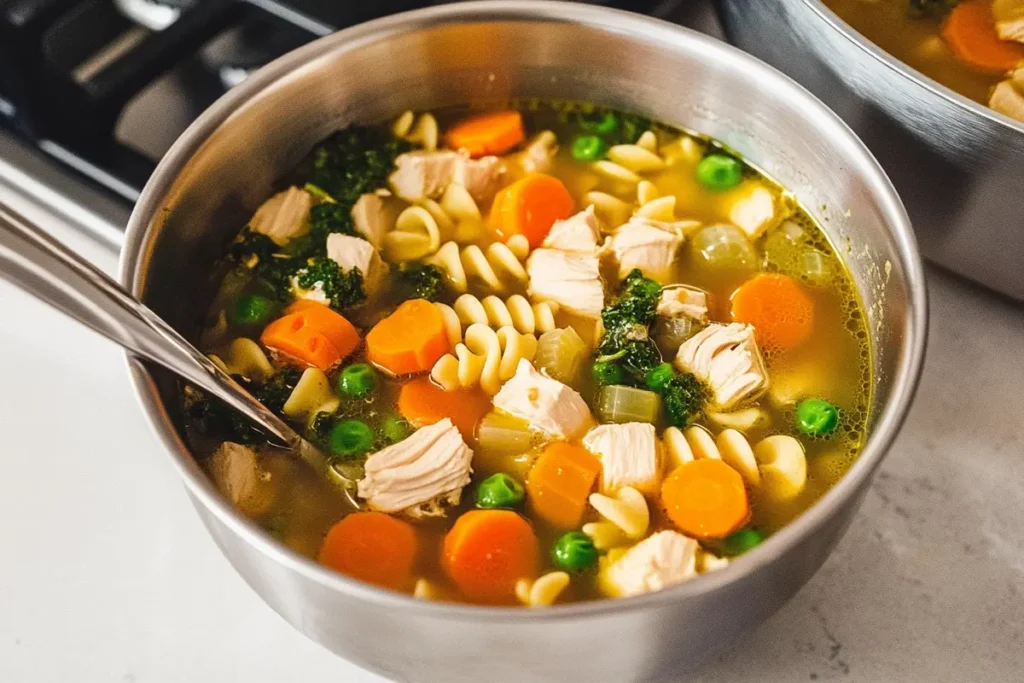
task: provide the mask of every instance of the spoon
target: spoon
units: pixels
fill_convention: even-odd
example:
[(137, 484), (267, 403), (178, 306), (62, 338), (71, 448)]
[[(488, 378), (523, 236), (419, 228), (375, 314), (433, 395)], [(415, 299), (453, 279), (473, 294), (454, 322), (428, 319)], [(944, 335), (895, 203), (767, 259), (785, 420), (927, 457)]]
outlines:
[(349, 504), (359, 507), (352, 493), (354, 483), (330, 466), (330, 461), (324, 454), (258, 401), (238, 383), (192, 345), (167, 323), (108, 276), (44, 232), (32, 222), (0, 203), (0, 277), (8, 281), (137, 355), (162, 366), (194, 385), (222, 400), (279, 440), (281, 444), (310, 465), (323, 476), (338, 483)]

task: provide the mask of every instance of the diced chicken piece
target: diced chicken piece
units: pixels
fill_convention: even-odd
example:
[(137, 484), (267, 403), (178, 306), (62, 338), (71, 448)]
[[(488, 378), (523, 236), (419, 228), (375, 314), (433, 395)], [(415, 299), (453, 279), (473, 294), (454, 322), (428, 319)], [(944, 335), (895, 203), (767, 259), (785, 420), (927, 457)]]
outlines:
[(330, 300), (324, 291), (322, 282), (316, 282), (310, 289), (302, 288), (298, 283), (298, 276), (293, 276), (290, 280), (290, 289), (293, 296), (297, 299), (309, 300), (326, 305), (330, 305)]
[(262, 204), (250, 220), (248, 225), (251, 231), (266, 235), (278, 246), (284, 246), (293, 238), (305, 235), (309, 228), (309, 215), (313, 202), (313, 197), (306, 191), (295, 187), (291, 187), (286, 190), (276, 194)]
[[(1024, 68), (1017, 70), (1014, 79), (1008, 79), (1001, 82), (994, 88), (988, 104), (991, 108), (1016, 120), (1024, 122)], [(1020, 85), (1016, 85), (1015, 80), (1021, 80)]]
[(993, 0), (992, 7), (997, 33), (1001, 39), (1024, 42), (1024, 0)]
[(529, 277), (528, 294), (536, 300), (552, 300), (559, 304), (560, 309), (586, 317), (598, 318), (604, 305), (604, 292), (599, 270), (599, 261), (596, 255), (566, 252), (557, 249), (539, 248), (532, 252), (526, 262), (526, 269)]
[(576, 438), (592, 425), (593, 421), (589, 408), (579, 393), (563, 383), (543, 375), (526, 359), (520, 359), (515, 375), (498, 391), (494, 398), (495, 408), (526, 421), (534, 428), (554, 437), (566, 439)]
[(556, 136), (550, 131), (543, 131), (533, 138), (522, 151), (513, 156), (524, 173), (548, 173), (553, 165), (553, 161), (558, 149)]
[(653, 424), (636, 422), (630, 423), (601, 425), (591, 430), (583, 439), (583, 446), (601, 460), (602, 466), (601, 491), (611, 494), (623, 486), (630, 486), (645, 494), (654, 494), (658, 489), (661, 479), (661, 461), (660, 446)]
[(433, 151), (420, 151), (403, 154), (396, 159), (396, 169), (388, 179), (392, 188), (398, 196), (408, 201), (418, 201), (423, 199), (440, 197), (449, 184), (455, 182), (464, 186), (478, 203), (485, 203), (491, 200), (501, 185), (506, 170), (501, 160), (493, 156), (471, 159), (468, 154), (446, 150)]
[(713, 323), (680, 346), (674, 362), (679, 369), (692, 372), (710, 386), (716, 407), (727, 410), (743, 401), (760, 395), (767, 387), (767, 376), (761, 354), (755, 340), (753, 327), (742, 323), (721, 324)]
[(705, 324), (708, 319), (708, 307), (707, 292), (698, 288), (681, 285), (666, 288), (661, 291), (656, 311), (658, 315), (669, 318), (687, 317)]
[(726, 210), (729, 221), (734, 225), (742, 229), (751, 240), (756, 239), (769, 227), (773, 224), (777, 212), (775, 195), (761, 183), (755, 180), (749, 180), (744, 182), (737, 188), (729, 193), (726, 200), (727, 204)]
[(380, 248), (384, 235), (392, 229), (397, 217), (395, 211), (388, 204), (385, 197), (376, 192), (363, 194), (357, 201), (353, 207), (352, 212), (353, 223), (356, 231), (376, 248)]
[(462, 490), (470, 481), (473, 452), (465, 443), (460, 433), (448, 417), (439, 422), (420, 429), (404, 440), (369, 456), (365, 464), (365, 477), (358, 483), (357, 494), (366, 501), (371, 509), (389, 513), (402, 513), (414, 518), (445, 516), (447, 506), (459, 505)]
[(328, 236), (326, 243), (327, 256), (336, 263), (345, 273), (354, 268), (360, 270), (363, 274), (365, 291), (370, 291), (376, 289), (385, 274), (386, 266), (379, 256), (379, 252), (367, 240), (337, 233), (333, 233)]
[(567, 219), (555, 221), (549, 233), (541, 245), (545, 248), (590, 254), (596, 253), (600, 234), (599, 224), (593, 204), (586, 209)]
[(273, 504), (276, 493), (276, 481), (272, 479), (271, 474), (260, 467), (256, 452), (251, 448), (231, 442), (224, 442), (217, 450), (210, 460), (210, 469), (214, 482), (223, 495), (241, 512), (250, 517), (258, 517), (268, 512)]
[(684, 582), (697, 575), (696, 568), (696, 557), (699, 545), (696, 541), (675, 531), (668, 530), (657, 532), (628, 550), (619, 558), (602, 569), (599, 582), (603, 591), (612, 597), (628, 597), (656, 591)]
[(673, 224), (640, 217), (633, 217), (625, 224), (615, 230), (605, 243), (603, 252), (612, 254), (618, 264), (618, 277), (623, 278), (634, 269), (638, 268), (648, 277), (663, 283), (670, 279), (685, 240), (682, 230)]

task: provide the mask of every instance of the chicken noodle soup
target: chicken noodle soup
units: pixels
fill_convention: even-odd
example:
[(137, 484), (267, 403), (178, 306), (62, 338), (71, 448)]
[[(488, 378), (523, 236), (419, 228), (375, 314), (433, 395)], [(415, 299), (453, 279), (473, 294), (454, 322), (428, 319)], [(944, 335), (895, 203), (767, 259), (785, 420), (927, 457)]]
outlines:
[(937, 81), (967, 97), (1020, 121), (1024, 121), (1024, 0), (822, 0), (853, 27), (890, 54)]
[[(536, 606), (649, 592), (693, 579), (735, 561), (805, 510), (845, 473), (864, 440), (869, 388), (868, 334), (854, 284), (819, 227), (783, 190), (715, 142), (628, 114), (580, 104), (531, 102), (408, 114), (380, 126), (350, 126), (322, 142), (275, 196), (266, 200), (227, 248), (201, 343), (213, 359), (329, 455), (337, 480), (316, 474), (299, 460), (268, 447), (260, 431), (194, 387), (184, 388), (190, 439), (218, 487), (238, 509), (293, 549), (357, 579), (422, 598), (486, 604)], [(352, 481), (360, 508), (353, 511), (337, 488)]]

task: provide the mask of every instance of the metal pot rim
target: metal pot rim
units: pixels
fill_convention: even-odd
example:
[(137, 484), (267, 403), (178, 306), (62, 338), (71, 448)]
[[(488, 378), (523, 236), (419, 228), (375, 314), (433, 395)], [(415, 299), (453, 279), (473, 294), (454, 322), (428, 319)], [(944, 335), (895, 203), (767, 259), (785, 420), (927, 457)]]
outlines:
[(708, 59), (731, 60), (778, 84), (784, 93), (815, 113), (823, 127), (818, 133), (845, 138), (864, 170), (899, 245), (899, 255), (907, 280), (907, 312), (903, 325), (904, 348), (893, 385), (892, 397), (879, 416), (875, 427), (852, 469), (811, 508), (740, 561), (695, 581), (643, 596), (557, 606), (541, 610), (475, 606), (419, 600), (406, 595), (383, 590), (336, 573), (285, 547), (231, 507), (195, 466), (188, 448), (173, 428), (148, 370), (130, 354), (126, 357), (131, 381), (149, 424), (169, 453), (190, 494), (251, 546), (283, 566), (325, 587), (384, 608), (391, 607), (461, 621), (519, 623), (553, 622), (655, 608), (696, 595), (712, 593), (755, 572), (791, 551), (802, 539), (814, 533), (852, 498), (881, 462), (901, 426), (916, 389), (924, 359), (927, 318), (926, 290), (922, 265), (909, 220), (893, 187), (871, 154), (844, 123), (811, 94), (784, 75), (738, 49), (690, 29), (632, 13), (595, 6), (545, 0), (515, 0), (499, 3), (480, 1), (437, 6), (371, 21), (317, 40), (270, 63), (220, 98), (187, 129), (162, 159), (131, 214), (120, 261), (120, 281), (137, 296), (145, 289), (140, 266), (148, 260), (152, 249), (151, 222), (163, 209), (162, 201), (183, 167), (214, 131), (231, 120), (232, 114), (276, 81), (334, 51), (350, 51), (388, 35), (445, 23), (470, 23), (484, 21), (543, 21), (581, 24), (662, 45), (683, 42), (698, 43)]
[(970, 114), (981, 117), (1008, 130), (1024, 133), (1024, 122), (1019, 121), (964, 96), (952, 89), (942, 84), (893, 56), (878, 46), (847, 23), (820, 0), (799, 0), (838, 33), (884, 67), (911, 81), (931, 94), (966, 110)]

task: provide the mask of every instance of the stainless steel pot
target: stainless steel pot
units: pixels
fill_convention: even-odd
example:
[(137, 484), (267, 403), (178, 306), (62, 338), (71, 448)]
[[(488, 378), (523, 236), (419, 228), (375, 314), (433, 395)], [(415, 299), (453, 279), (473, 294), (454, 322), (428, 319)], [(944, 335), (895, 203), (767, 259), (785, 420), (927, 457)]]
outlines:
[(925, 255), (939, 264), (1019, 300), (1024, 300), (1024, 277), (1020, 276), (1024, 255), (1024, 215), (1024, 125), (953, 92), (892, 57), (856, 32), (817, 0), (718, 0), (719, 14), (730, 41), (788, 74), (822, 99), (856, 131), (890, 174), (909, 210)]
[(254, 590), (297, 629), (344, 657), (397, 680), (454, 683), (502, 678), (519, 681), (654, 681), (677, 677), (730, 645), (738, 633), (763, 621), (809, 579), (847, 528), (910, 403), (925, 350), (926, 302), (921, 267), (906, 214), (881, 169), (844, 124), (805, 91), (747, 55), (702, 35), (650, 19), (584, 5), (547, 2), (487, 2), (439, 7), (380, 20), (319, 40), (270, 64), (216, 103), (183, 136), (161, 162), (132, 215), (120, 266), (124, 284), (180, 330), (193, 334), (209, 296), (209, 266), (254, 209), (315, 142), (351, 120), (378, 121), (409, 108), (420, 110), (473, 100), (519, 96), (582, 99), (632, 110), (722, 139), (787, 186), (815, 213), (847, 258), (870, 317), (875, 382), (868, 439), (862, 456), (845, 479), (800, 519), (726, 570), (657, 594), (534, 611), (471, 607), (418, 601), (349, 580), (287, 550), (229, 507), (195, 464), (182, 437), (178, 392), (173, 378), (131, 360), (131, 375), (145, 412), (174, 461), (203, 520), (219, 547)]

